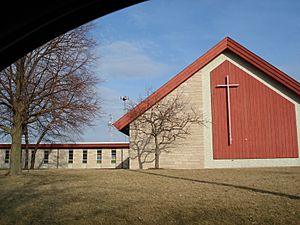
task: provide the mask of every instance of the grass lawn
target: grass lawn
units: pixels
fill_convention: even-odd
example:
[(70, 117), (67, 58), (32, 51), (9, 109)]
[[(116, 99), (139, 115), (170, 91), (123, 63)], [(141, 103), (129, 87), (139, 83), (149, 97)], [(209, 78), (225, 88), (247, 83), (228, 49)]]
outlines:
[(4, 177), (5, 171), (0, 171), (0, 224), (130, 224), (149, 224), (153, 225), (160, 224), (164, 225), (171, 224), (252, 224), (300, 224), (300, 167), (292, 168), (227, 169), (201, 170), (147, 170), (141, 171), (119, 170), (51, 170), (24, 172), (20, 177)]

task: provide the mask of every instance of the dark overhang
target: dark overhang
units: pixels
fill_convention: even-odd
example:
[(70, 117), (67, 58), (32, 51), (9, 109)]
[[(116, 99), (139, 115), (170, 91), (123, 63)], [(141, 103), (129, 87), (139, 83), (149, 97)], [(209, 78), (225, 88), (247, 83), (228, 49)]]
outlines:
[(36, 48), (42, 45), (48, 41), (81, 25), (100, 17), (123, 8), (145, 1), (146, 0), (57, 0), (45, 1), (27, 0), (21, 1), (15, 0), (1, 1), (0, 28), (0, 71), (24, 55)]

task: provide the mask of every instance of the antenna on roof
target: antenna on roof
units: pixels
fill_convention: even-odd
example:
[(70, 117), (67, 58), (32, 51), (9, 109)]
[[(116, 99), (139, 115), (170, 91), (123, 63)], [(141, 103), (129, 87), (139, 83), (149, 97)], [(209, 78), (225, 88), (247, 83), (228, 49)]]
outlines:
[[(123, 105), (124, 109), (123, 107), (124, 112), (124, 116), (125, 115), (127, 111), (126, 108), (126, 101), (130, 99), (129, 98), (128, 96), (122, 96), (119, 98), (123, 101), (124, 107)], [(128, 141), (128, 139), (126, 135), (124, 135), (125, 142), (126, 141)]]
[(123, 107), (124, 113), (125, 115), (126, 113), (126, 101), (130, 99), (129, 98), (128, 96), (121, 96), (120, 99), (122, 100), (124, 104), (124, 109)]

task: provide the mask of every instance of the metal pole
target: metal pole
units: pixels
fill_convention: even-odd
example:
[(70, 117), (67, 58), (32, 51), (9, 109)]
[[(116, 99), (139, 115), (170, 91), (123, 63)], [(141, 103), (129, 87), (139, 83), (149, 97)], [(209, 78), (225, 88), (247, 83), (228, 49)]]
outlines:
[[(124, 107), (123, 105), (124, 116), (126, 113), (126, 101), (130, 99), (129, 98), (128, 96), (122, 96), (119, 98), (123, 101)], [(127, 141), (127, 138), (125, 134), (125, 141)]]

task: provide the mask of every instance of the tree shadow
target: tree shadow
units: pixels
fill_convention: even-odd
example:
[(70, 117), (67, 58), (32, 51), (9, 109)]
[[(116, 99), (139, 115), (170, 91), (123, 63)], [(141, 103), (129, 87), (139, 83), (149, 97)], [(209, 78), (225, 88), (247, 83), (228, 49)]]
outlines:
[(151, 172), (146, 171), (134, 170), (130, 170), (128, 171), (139, 173), (151, 175), (155, 176), (168, 178), (180, 180), (189, 181), (198, 183), (216, 185), (226, 187), (230, 187), (238, 189), (245, 190), (258, 193), (267, 194), (275, 196), (283, 197), (295, 200), (300, 200), (300, 196), (288, 194), (286, 193), (276, 192), (262, 189), (254, 188), (246, 186), (239, 185), (226, 183), (210, 181), (193, 179), (189, 178), (174, 176), (162, 174), (159, 174)]
[[(0, 219), (0, 224), (31, 224), (29, 225), (38, 224), (44, 224), (48, 223), (53, 224), (62, 224), (63, 217), (55, 218), (57, 212), (57, 208), (67, 206), (72, 203), (75, 195), (70, 195), (69, 188), (60, 189), (59, 186), (66, 186), (75, 180), (80, 180), (82, 176), (72, 174), (68, 174), (68, 176), (59, 176), (55, 173), (43, 173), (41, 169), (38, 173), (33, 172), (28, 174), (24, 173), (17, 177), (13, 177), (14, 181), (9, 182), (10, 188), (3, 189), (0, 198)], [(82, 189), (86, 188), (86, 185), (81, 185), (76, 185), (76, 188)], [(5, 181), (1, 180), (0, 187), (5, 185)], [(12, 186), (15, 181), (16, 185)], [(39, 208), (35, 206), (39, 204)], [(11, 179), (6, 177), (5, 179)], [(84, 203), (88, 205), (88, 202)]]

